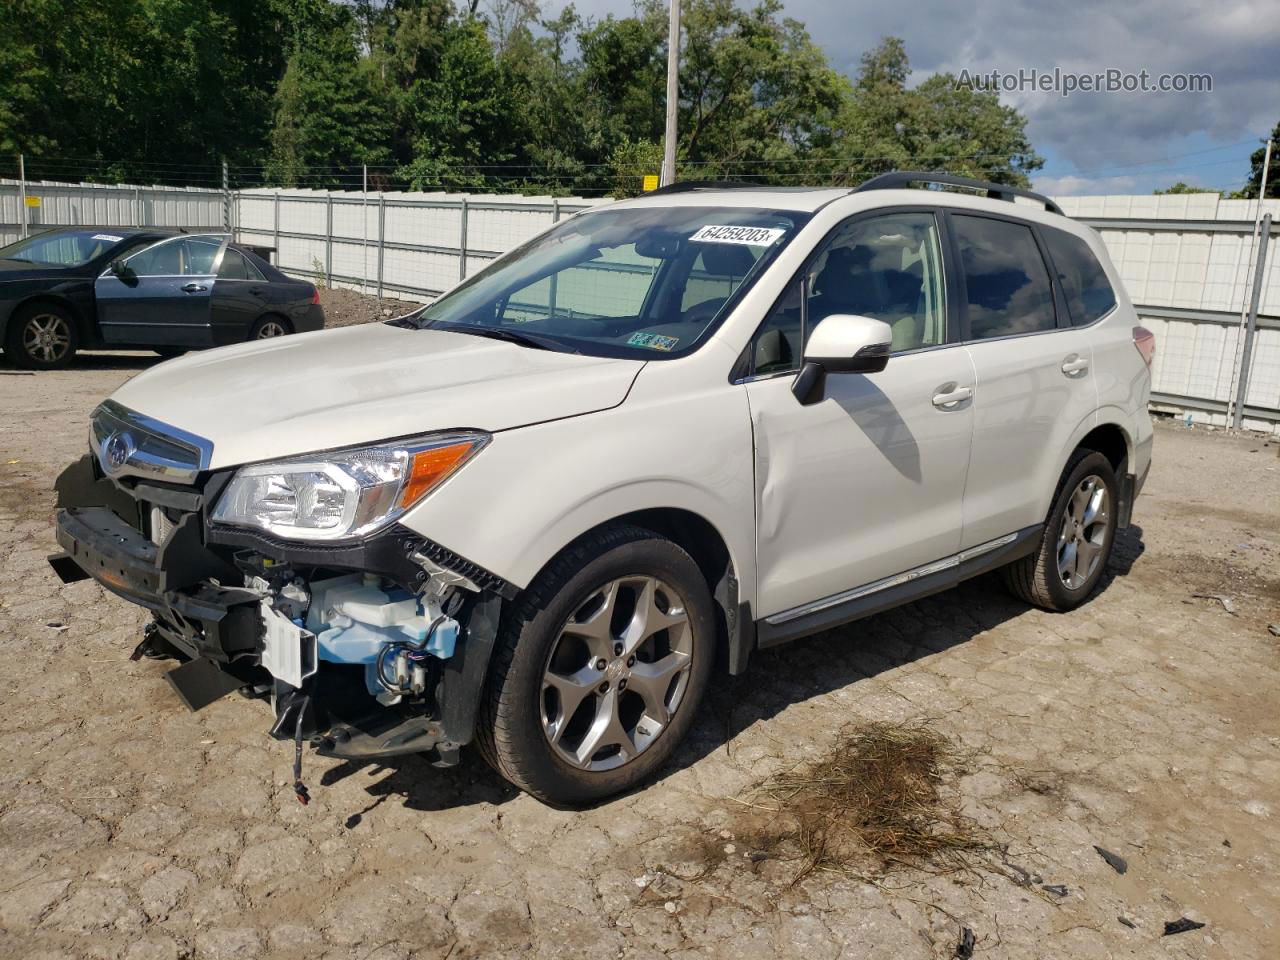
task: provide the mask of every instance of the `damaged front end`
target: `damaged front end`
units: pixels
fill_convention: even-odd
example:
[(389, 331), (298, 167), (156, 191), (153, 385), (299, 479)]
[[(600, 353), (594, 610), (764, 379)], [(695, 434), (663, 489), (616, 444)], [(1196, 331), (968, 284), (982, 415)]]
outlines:
[(214, 514), (241, 471), (208, 469), (210, 447), (201, 440), (107, 402), (94, 415), (91, 452), (64, 471), (57, 481), (57, 539), (64, 552), (49, 561), (64, 582), (92, 577), (110, 591), (150, 609), (154, 618), (133, 655), (181, 661), (166, 677), (189, 708), (197, 710), (232, 691), (269, 701), (274, 714), (271, 735), (312, 745), (324, 755), (364, 760), (425, 751), (440, 766), (456, 763), (459, 748), (471, 740), (502, 601), (514, 597), (515, 587), (393, 521), (359, 537), (298, 542), (262, 530), (217, 523)]

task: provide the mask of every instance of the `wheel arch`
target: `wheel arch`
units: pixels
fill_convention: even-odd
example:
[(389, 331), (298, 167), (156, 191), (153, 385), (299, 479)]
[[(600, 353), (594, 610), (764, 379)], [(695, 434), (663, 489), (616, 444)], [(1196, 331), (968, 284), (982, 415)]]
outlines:
[(650, 530), (680, 546), (692, 557), (706, 581), (714, 602), (718, 650), (724, 656), (729, 672), (735, 674), (744, 672), (755, 644), (754, 625), (749, 602), (743, 598), (739, 580), (740, 567), (735, 562), (732, 549), (716, 525), (699, 513), (686, 508), (663, 506), (637, 509), (611, 517), (584, 530), (549, 557), (539, 570), (539, 574), (572, 544), (605, 528), (625, 524)]
[(5, 323), (0, 324), (0, 343), (7, 342), (9, 331), (8, 324), (13, 322), (15, 316), (34, 306), (46, 304), (61, 308), (69, 312), (76, 324), (82, 343), (90, 341), (94, 338), (91, 318), (86, 316), (72, 300), (59, 294), (47, 291), (37, 291), (13, 303), (5, 318)]
[(1118, 477), (1122, 476), (1128, 464), (1132, 462), (1133, 441), (1128, 431), (1114, 420), (1104, 420), (1096, 425), (1077, 442), (1074, 449), (1085, 448), (1097, 451), (1107, 457)]

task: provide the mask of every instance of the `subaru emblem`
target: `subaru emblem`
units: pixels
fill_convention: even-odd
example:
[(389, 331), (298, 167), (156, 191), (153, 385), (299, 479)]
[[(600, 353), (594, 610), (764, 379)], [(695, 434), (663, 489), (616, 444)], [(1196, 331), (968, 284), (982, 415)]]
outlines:
[(121, 470), (135, 451), (136, 447), (132, 437), (128, 432), (120, 431), (110, 435), (103, 447), (103, 455), (104, 467), (108, 473), (113, 474)]

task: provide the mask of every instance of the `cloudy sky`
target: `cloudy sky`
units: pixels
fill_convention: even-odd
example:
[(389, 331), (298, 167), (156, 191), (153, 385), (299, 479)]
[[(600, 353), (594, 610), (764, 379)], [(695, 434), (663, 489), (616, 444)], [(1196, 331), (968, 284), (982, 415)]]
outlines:
[[(1017, 72), (1020, 68), (1093, 74), (1108, 69), (1159, 74), (1204, 73), (1212, 75), (1212, 93), (1076, 93), (1067, 98), (1051, 92), (1004, 93), (1001, 98), (1025, 112), (1033, 145), (1047, 163), (1034, 179), (1037, 188), (1053, 193), (1144, 193), (1180, 181), (1215, 189), (1239, 189), (1248, 171), (1248, 156), (1280, 119), (1280, 0), (1131, 0), (1121, 3), (1098, 0), (973, 0), (963, 3), (947, 0), (783, 0), (785, 14), (804, 22), (836, 68), (853, 74), (862, 53), (886, 34), (904, 37), (916, 82), (937, 71)], [(579, 13), (597, 16), (630, 12), (630, 0), (576, 0)]]

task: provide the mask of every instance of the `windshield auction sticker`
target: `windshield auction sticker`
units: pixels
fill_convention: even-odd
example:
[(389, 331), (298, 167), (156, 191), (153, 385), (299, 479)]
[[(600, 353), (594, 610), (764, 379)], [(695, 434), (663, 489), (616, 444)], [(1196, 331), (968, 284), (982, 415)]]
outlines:
[(679, 341), (679, 338), (672, 337), (646, 332), (637, 332), (632, 334), (627, 343), (632, 346), (646, 347), (652, 349), (667, 352), (671, 351)]
[(113, 242), (118, 242), (124, 238), (120, 236), (105, 234), (96, 234), (90, 239)]
[(769, 246), (778, 240), (786, 231), (781, 228), (723, 225), (708, 225), (700, 228), (689, 238), (691, 242), (731, 243), (755, 246)]

